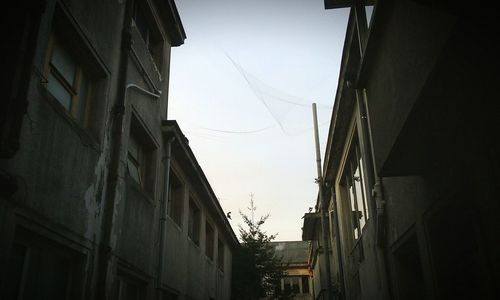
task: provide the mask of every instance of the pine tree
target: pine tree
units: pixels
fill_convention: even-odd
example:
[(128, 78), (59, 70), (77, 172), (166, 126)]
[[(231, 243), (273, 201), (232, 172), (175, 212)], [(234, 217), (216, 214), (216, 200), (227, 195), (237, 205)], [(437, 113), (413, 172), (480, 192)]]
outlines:
[(282, 265), (281, 257), (276, 257), (274, 247), (269, 243), (276, 238), (276, 235), (267, 235), (261, 228), (270, 215), (261, 216), (257, 221), (253, 218), (256, 209), (253, 199), (253, 195), (251, 195), (250, 204), (250, 216), (240, 213), (246, 226), (239, 226), (239, 230), (241, 242), (241, 247), (235, 254), (233, 261), (233, 278), (232, 299), (244, 300), (265, 299), (280, 299), (278, 294), (280, 285), (280, 279), (282, 278), (284, 269)]

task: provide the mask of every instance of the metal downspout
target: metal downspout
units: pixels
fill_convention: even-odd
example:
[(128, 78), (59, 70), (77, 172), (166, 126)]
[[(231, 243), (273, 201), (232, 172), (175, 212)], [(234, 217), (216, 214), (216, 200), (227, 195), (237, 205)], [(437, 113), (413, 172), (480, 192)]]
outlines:
[(367, 101), (366, 89), (362, 88), (362, 102), (364, 111), (366, 115), (367, 130), (368, 134), (371, 153), (371, 158), (373, 169), (373, 174), (375, 181), (372, 191), (372, 197), (375, 199), (377, 216), (376, 223), (376, 245), (382, 249), (383, 266), (385, 270), (387, 288), (390, 299), (394, 299), (394, 294), (391, 279), (391, 270), (389, 264), (389, 251), (387, 243), (385, 243), (386, 239), (386, 221), (385, 200), (383, 194), (383, 188), (382, 179), (378, 176), (377, 172), (373, 139), (371, 124)]
[(112, 236), (115, 219), (116, 199), (119, 178), (120, 154), (121, 145), (123, 140), (123, 129), (126, 101), (126, 85), (128, 69), (128, 62), (129, 54), (132, 44), (132, 39), (130, 31), (133, 12), (134, 0), (125, 1), (125, 7), (122, 31), (122, 36), (120, 48), (120, 59), (118, 69), (118, 77), (116, 101), (110, 115), (110, 129), (109, 148), (110, 155), (109, 170), (107, 178), (107, 189), (103, 206), (103, 219), (101, 224), (102, 234), (100, 241), (100, 246), (97, 265), (97, 286), (95, 294), (90, 298), (105, 299), (110, 298), (111, 291), (112, 271), (112, 259), (113, 253)]
[(170, 196), (170, 179), (171, 157), (171, 152), (172, 144), (176, 138), (170, 137), (166, 143), (165, 157), (163, 159), (165, 169), (164, 180), (164, 192), (161, 203), (160, 212), (160, 242), (158, 256), (158, 258), (156, 288), (161, 289), (163, 277), (164, 259), (166, 236), (167, 207)]

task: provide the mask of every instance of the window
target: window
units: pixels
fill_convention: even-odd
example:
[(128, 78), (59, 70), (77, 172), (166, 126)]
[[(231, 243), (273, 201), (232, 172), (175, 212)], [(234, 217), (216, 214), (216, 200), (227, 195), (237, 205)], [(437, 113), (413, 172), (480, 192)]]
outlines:
[(224, 249), (224, 244), (219, 238), (218, 241), (218, 254), (217, 263), (218, 267), (222, 272), (224, 269), (224, 258), (225, 260), (224, 254), (225, 256)]
[(168, 190), (169, 196), (168, 213), (172, 220), (180, 227), (182, 226), (182, 217), (184, 201), (184, 189), (182, 184), (180, 180), (172, 170), (170, 172), (169, 192)]
[(155, 144), (147, 132), (144, 126), (141, 125), (139, 119), (132, 112), (127, 152), (127, 172), (129, 176), (139, 189), (149, 195), (154, 195), (155, 172), (154, 165), (154, 155), (156, 148)]
[(59, 39), (55, 34), (51, 34), (49, 41), (48, 56), (49, 57), (46, 63), (46, 79), (47, 77), (46, 87), (48, 91), (66, 110), (80, 125), (85, 125), (88, 106), (89, 97), (91, 89), (91, 83), (87, 73), (83, 70), (82, 66), (78, 61), (75, 54), (71, 52), (67, 46), (62, 43), (62, 39)]
[(104, 129), (106, 125), (107, 107), (110, 73), (92, 41), (75, 21), (75, 19), (67, 9), (56, 1), (52, 22), (45, 55), (43, 70), (43, 79), (40, 83), (44, 89), (44, 95), (46, 99), (53, 107), (69, 124), (73, 130), (77, 130), (80, 137), (87, 138), (84, 144), (92, 144), (101, 143), (104, 138)]
[(144, 299), (145, 291), (145, 282), (142, 281), (124, 272), (118, 272), (117, 293), (117, 300), (137, 300)]
[(212, 226), (211, 226), (209, 222), (206, 222), (206, 228), (205, 226), (206, 236), (206, 247), (205, 252), (207, 257), (211, 260), (213, 260), (214, 252), (214, 230)]
[(348, 159), (344, 167), (343, 182), (348, 191), (348, 195), (351, 212), (351, 220), (353, 236), (357, 240), (361, 236), (362, 230), (366, 224), (369, 218), (369, 214), (366, 191), (365, 181), (365, 177), (363, 169), (363, 161), (359, 150), (359, 146), (357, 140), (353, 140), (353, 145), (351, 148)]
[(138, 2), (135, 7), (133, 19), (134, 23), (138, 30), (154, 62), (159, 69), (163, 61), (163, 41), (162, 36), (158, 29), (158, 27), (151, 12), (146, 3)]
[(143, 156), (144, 156), (141, 145), (138, 143), (137, 139), (134, 135), (130, 135), (129, 139), (129, 143), (127, 161), (127, 165), (129, 174), (131, 178), (132, 178), (142, 187), (144, 182), (143, 175), (144, 171), (144, 167)]
[(201, 223), (201, 212), (197, 205), (195, 204), (194, 200), (190, 198), (189, 203), (188, 229), (188, 235), (193, 242), (197, 245), (199, 246), (200, 225)]
[(78, 298), (82, 291), (81, 282), (83, 282), (83, 260), (81, 255), (75, 251), (55, 242), (33, 233), (19, 226), (16, 230), (16, 236), (7, 265), (7, 275), (4, 290), (0, 292), (7, 299), (73, 299)]

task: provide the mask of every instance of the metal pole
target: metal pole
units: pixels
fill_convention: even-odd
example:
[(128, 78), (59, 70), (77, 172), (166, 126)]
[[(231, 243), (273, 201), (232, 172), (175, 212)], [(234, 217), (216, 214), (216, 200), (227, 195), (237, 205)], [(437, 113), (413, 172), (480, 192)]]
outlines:
[(322, 231), (323, 247), (324, 251), (326, 268), (327, 284), (327, 293), (328, 291), (327, 299), (333, 299), (333, 296), (331, 282), (331, 277), (330, 262), (328, 241), (327, 232), (327, 226), (324, 214), (325, 214), (324, 202), (323, 195), (323, 181), (321, 163), (321, 159), (319, 139), (319, 132), (318, 127), (317, 114), (316, 103), (313, 103), (312, 106), (313, 114), (314, 132), (316, 152), (317, 173), (318, 175), (317, 181), (319, 188), (319, 208), (321, 223)]
[(163, 278), (164, 262), (166, 239), (167, 206), (170, 199), (170, 179), (171, 157), (171, 152), (172, 144), (175, 138), (171, 137), (166, 142), (166, 147), (164, 161), (164, 166), (165, 170), (164, 177), (163, 196), (161, 201), (160, 212), (160, 242), (158, 254), (157, 276), (156, 281), (156, 288), (161, 290)]

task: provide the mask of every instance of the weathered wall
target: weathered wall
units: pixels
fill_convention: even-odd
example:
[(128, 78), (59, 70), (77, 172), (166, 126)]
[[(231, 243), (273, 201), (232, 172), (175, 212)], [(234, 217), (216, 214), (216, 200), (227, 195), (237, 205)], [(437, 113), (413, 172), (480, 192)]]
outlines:
[(375, 49), (370, 54), (370, 59), (366, 62), (368, 67), (367, 72), (366, 87), (368, 98), (368, 107), (371, 119), (376, 164), (379, 172), (383, 167), (387, 157), (426, 80), (453, 25), (453, 18), (446, 14), (426, 7), (413, 1), (396, 1), (388, 11), (376, 21), (383, 23), (384, 33), (378, 41)]

